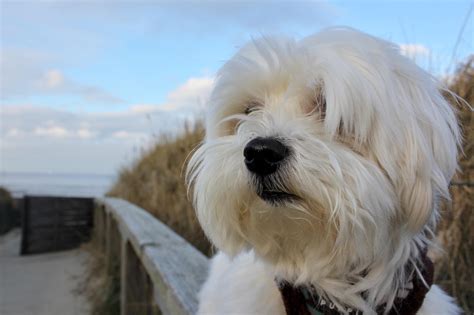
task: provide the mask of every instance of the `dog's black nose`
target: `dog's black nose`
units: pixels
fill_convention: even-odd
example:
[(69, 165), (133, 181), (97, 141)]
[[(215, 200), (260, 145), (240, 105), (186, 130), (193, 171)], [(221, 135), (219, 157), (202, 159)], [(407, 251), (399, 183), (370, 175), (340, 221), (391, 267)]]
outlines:
[(289, 151), (288, 147), (278, 140), (274, 138), (262, 138), (258, 137), (250, 141), (246, 146), (243, 153), (245, 158), (245, 164), (249, 171), (261, 176), (268, 175), (276, 171), (283, 160), (289, 155)]

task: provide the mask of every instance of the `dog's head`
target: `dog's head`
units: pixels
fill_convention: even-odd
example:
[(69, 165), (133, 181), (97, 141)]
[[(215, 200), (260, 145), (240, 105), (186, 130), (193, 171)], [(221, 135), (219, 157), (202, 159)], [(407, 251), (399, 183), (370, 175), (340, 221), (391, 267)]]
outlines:
[(388, 265), (395, 254), (401, 257), (409, 255), (411, 241), (431, 230), (436, 222), (438, 199), (449, 197), (448, 184), (456, 168), (456, 156), (459, 133), (454, 112), (441, 94), (437, 81), (399, 53), (397, 46), (351, 29), (330, 29), (300, 41), (284, 38), (264, 38), (250, 42), (221, 68), (212, 94), (206, 124), (207, 139), (190, 160), (188, 179), (194, 186), (194, 200), (199, 220), (206, 234), (217, 247), (231, 255), (246, 249), (254, 249), (257, 255), (275, 266), (288, 276), (302, 281), (308, 277), (331, 278), (343, 274), (348, 279), (355, 277), (381, 260)]

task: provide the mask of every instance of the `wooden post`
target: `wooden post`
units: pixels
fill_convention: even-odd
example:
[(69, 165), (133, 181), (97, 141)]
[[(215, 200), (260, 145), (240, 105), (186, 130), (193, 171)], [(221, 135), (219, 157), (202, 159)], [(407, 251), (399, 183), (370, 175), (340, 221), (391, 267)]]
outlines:
[(127, 315), (127, 311), (126, 307), (127, 303), (127, 291), (126, 293), (127, 287), (127, 240), (125, 237), (122, 240), (120, 248), (120, 258), (121, 262), (120, 269), (120, 315)]
[(105, 213), (105, 245), (104, 252), (106, 256), (106, 263), (107, 269), (111, 269), (111, 264), (114, 258), (111, 254), (111, 240), (113, 236), (112, 237), (111, 228), (111, 221), (112, 219), (110, 213)]
[(21, 244), (20, 254), (22, 255), (26, 254), (28, 250), (27, 247), (27, 240), (29, 236), (28, 234), (29, 228), (28, 224), (29, 220), (28, 216), (29, 216), (30, 201), (28, 196), (24, 196), (24, 204), (21, 215), (21, 229), (22, 233)]
[(125, 292), (125, 297), (126, 301), (125, 306), (125, 313), (128, 315), (151, 315), (158, 314), (157, 309), (153, 300), (153, 287), (149, 276), (148, 275), (146, 270), (142, 264), (134, 249), (128, 242), (126, 246), (127, 258), (125, 272), (126, 283)]

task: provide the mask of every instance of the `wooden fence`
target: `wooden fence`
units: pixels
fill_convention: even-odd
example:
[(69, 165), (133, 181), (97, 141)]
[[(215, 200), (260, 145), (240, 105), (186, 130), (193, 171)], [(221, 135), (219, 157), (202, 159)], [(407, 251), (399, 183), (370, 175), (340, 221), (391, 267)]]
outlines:
[(107, 266), (118, 265), (120, 272), (120, 286), (121, 314), (131, 315), (176, 314), (195, 314), (198, 306), (197, 294), (207, 275), (208, 262), (207, 258), (169, 228), (144, 210), (123, 200), (114, 198), (102, 198), (95, 201), (93, 238), (96, 244), (106, 255), (106, 262)]
[(22, 227), (21, 254), (33, 254), (70, 249), (77, 247), (82, 243), (89, 240), (93, 222), (92, 221), (93, 217), (92, 213), (94, 204), (92, 198), (77, 198), (63, 197), (41, 196), (24, 196), (24, 202), (21, 223)]

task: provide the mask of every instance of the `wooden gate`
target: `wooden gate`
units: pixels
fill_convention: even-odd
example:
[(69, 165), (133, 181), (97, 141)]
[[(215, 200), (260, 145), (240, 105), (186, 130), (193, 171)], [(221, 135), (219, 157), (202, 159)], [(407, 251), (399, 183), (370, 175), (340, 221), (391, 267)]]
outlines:
[(77, 247), (82, 243), (89, 240), (93, 223), (93, 211), (94, 203), (92, 198), (47, 197), (31, 196), (25, 196), (22, 220), (22, 231), (21, 254), (31, 254), (70, 249)]

